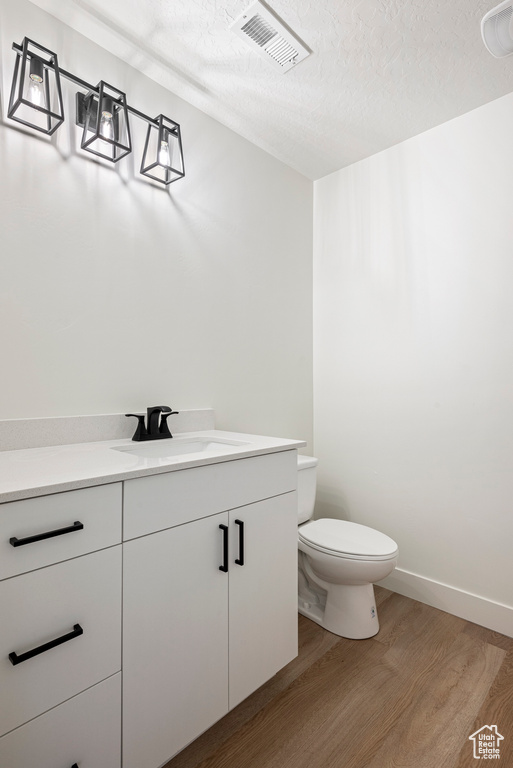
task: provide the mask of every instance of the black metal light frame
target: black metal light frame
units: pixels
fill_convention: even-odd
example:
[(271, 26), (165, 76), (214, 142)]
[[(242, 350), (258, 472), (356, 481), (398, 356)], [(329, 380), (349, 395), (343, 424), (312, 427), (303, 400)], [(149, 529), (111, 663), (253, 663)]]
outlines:
[[(76, 124), (84, 128), (84, 122), (91, 113), (92, 99), (100, 103), (106, 86), (118, 94), (113, 100), (115, 110), (124, 109), (129, 142), (118, 144), (121, 153), (115, 160), (107, 156), (114, 163), (132, 151), (130, 127), (128, 113), (148, 123), (148, 129), (141, 167), (141, 173), (165, 185), (184, 177), (183, 151), (179, 124), (161, 115), (157, 118), (152, 118), (128, 104), (124, 93), (102, 81), (96, 86), (59, 67), (56, 54), (25, 37), (22, 44), (13, 43), (12, 47), (16, 54), (16, 61), (8, 117), (50, 135), (64, 122), (64, 114), (60, 77), (67, 79), (87, 92), (77, 94), (77, 103)], [(27, 60), (31, 58), (27, 47), (33, 45), (51, 57), (43, 62), (44, 69), (55, 71), (57, 97), (60, 108), (60, 113), (49, 112), (22, 99), (22, 90), (20, 90), (16, 101), (16, 85), (19, 74), (21, 84), (26, 74)], [(148, 143), (150, 129), (158, 130), (161, 137), (162, 126), (167, 129), (166, 122), (171, 125), (170, 132), (173, 136), (177, 137), (181, 162), (181, 169), (170, 168), (170, 173), (175, 173), (177, 177), (170, 180), (159, 178), (146, 172), (159, 163), (144, 166), (144, 158)], [(48, 131), (18, 118), (14, 114), (20, 103), (32, 107), (58, 120), (57, 124)], [(91, 140), (84, 141), (84, 134), (81, 148), (105, 158), (106, 156), (88, 147), (94, 140), (100, 138), (108, 143), (110, 140), (94, 135)], [(89, 116), (89, 126), (92, 118)], [(109, 143), (116, 144), (115, 140)]]
[[(185, 175), (181, 137), (180, 126), (174, 121), (161, 114), (155, 118), (154, 124), (150, 123), (148, 126), (142, 159), (140, 173), (166, 185), (166, 186), (181, 178)], [(179, 156), (179, 169), (171, 164), (162, 163), (159, 157), (161, 147), (164, 143), (168, 144), (170, 136), (176, 140)], [(155, 157), (151, 159), (148, 156), (150, 141), (156, 131)], [(160, 176), (155, 173), (160, 171)]]
[[(60, 71), (56, 54), (43, 46), (25, 37), (21, 46), (13, 46), (17, 53), (9, 104), (8, 113), (9, 118), (24, 125), (49, 135), (53, 134), (64, 121), (64, 114), (62, 94), (60, 79)], [(23, 91), (27, 73), (27, 66), (29, 66), (31, 76), (35, 71), (44, 84), (45, 106), (37, 105), (23, 97)], [(23, 119), (15, 114), (21, 106), (27, 107), (47, 116), (47, 127), (45, 128)], [(53, 71), (55, 76), (55, 83), (58, 111), (54, 112), (51, 108), (51, 95), (48, 77), (44, 77), (44, 72)], [(43, 56), (37, 54), (31, 51), (30, 46), (41, 52)], [(42, 58), (45, 54), (49, 59)], [(53, 119), (57, 122), (52, 124)]]
[[(86, 95), (77, 92), (77, 101), (76, 124), (84, 128), (81, 144), (81, 148), (96, 155), (115, 163), (124, 157), (132, 151), (130, 126), (126, 96), (123, 92), (101, 80), (94, 91), (89, 91)], [(114, 132), (113, 139), (101, 135), (101, 125), (100, 114), (106, 105), (111, 112)], [(95, 142), (101, 142), (107, 146), (108, 153), (94, 148)], [(123, 131), (122, 126), (123, 122), (126, 130), (126, 144), (120, 137)]]

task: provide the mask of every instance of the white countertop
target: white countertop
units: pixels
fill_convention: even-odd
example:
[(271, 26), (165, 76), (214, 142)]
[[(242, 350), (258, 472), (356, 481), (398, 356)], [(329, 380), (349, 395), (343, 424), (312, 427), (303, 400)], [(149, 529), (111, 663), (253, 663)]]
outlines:
[[(7, 451), (0, 452), (0, 503), (103, 484), (226, 461), (305, 447), (305, 441), (292, 440), (214, 430), (182, 433), (171, 440), (178, 441), (196, 438), (211, 438), (243, 443), (239, 445), (217, 445), (215, 451), (205, 451), (161, 458), (143, 457), (111, 448), (151, 445), (152, 441), (135, 443), (128, 439), (83, 443)], [(161, 444), (166, 441), (154, 441)]]

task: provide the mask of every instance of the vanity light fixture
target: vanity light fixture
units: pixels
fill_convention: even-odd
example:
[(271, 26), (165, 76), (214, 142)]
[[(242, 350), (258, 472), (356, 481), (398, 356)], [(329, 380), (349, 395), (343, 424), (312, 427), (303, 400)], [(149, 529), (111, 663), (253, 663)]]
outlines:
[(128, 111), (125, 94), (101, 80), (94, 92), (90, 90), (86, 95), (77, 92), (77, 125), (83, 127), (83, 134), (81, 144), (81, 148), (115, 163), (132, 151)]
[(184, 167), (180, 128), (177, 123), (163, 115), (159, 115), (153, 123), (148, 126), (140, 173), (167, 185), (183, 177), (185, 172)]
[(25, 37), (21, 45), (13, 43), (16, 59), (8, 113), (9, 118), (50, 135), (64, 122), (64, 114), (60, 78), (65, 78), (83, 89), (76, 96), (76, 124), (83, 128), (81, 148), (107, 160), (116, 163), (132, 151), (129, 113), (146, 122), (148, 126), (140, 173), (166, 185), (185, 176), (180, 128), (179, 124), (163, 115), (153, 119), (128, 104), (123, 92), (103, 81), (94, 86), (68, 71), (59, 68), (56, 54)]
[(63, 104), (57, 55), (46, 48), (25, 37), (17, 55), (15, 66), (8, 110), (8, 117), (27, 126), (49, 135), (53, 134), (64, 120)]

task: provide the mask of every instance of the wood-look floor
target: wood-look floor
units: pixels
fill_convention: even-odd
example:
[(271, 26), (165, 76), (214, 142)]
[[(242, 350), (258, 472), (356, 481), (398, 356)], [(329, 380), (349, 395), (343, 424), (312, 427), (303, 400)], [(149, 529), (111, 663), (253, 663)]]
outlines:
[(483, 763), (513, 768), (513, 640), (400, 595), (376, 587), (381, 632), (370, 640), (350, 641), (331, 634), (299, 615), (300, 656), (167, 764), (166, 768), (469, 768), (483, 765), (475, 760), (469, 736), (484, 725), (496, 725), (503, 737), (500, 759)]

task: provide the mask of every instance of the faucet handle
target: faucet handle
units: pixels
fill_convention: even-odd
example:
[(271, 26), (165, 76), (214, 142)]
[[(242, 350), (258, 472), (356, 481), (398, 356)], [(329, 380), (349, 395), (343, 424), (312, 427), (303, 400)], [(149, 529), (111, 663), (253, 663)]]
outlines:
[(173, 437), (170, 432), (169, 427), (167, 423), (167, 418), (172, 415), (178, 414), (178, 411), (173, 411), (171, 408), (170, 411), (163, 414), (162, 412), (160, 425), (159, 432), (167, 437)]
[(154, 438), (159, 436), (161, 431), (159, 428), (159, 421), (164, 413), (171, 414), (171, 407), (163, 405), (165, 406), (152, 406), (147, 408), (147, 433)]
[(133, 441), (140, 441), (144, 439), (148, 435), (144, 421), (144, 414), (125, 414), (126, 417), (134, 417), (138, 419), (138, 424), (135, 432), (132, 438)]

